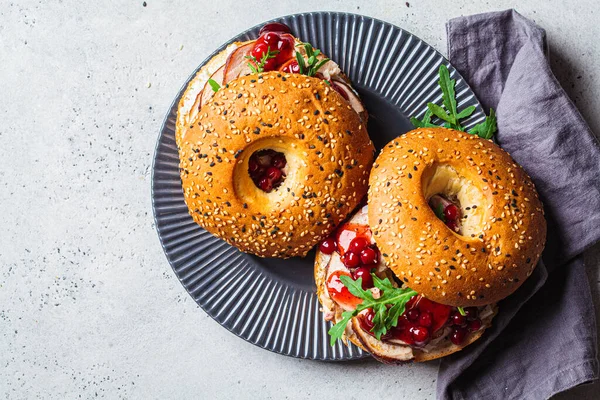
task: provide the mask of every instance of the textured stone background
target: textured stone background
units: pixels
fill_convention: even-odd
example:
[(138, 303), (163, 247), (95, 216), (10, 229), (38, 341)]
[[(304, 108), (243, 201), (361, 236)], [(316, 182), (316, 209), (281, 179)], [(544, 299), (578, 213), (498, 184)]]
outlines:
[[(64, 1), (1, 0), (0, 9), (0, 398), (216, 398), (397, 398), (433, 399), (437, 364), (388, 367), (371, 361), (337, 364), (306, 361), (279, 356), (246, 343), (224, 330), (197, 307), (175, 278), (163, 254), (153, 225), (150, 194), (150, 169), (155, 142), (164, 115), (184, 80), (213, 49), (235, 34), (262, 21), (285, 14), (317, 10), (337, 10), (360, 13), (385, 20), (409, 30), (445, 53), (445, 21), (450, 17), (516, 6), (511, 2), (412, 0), (409, 7), (404, 1), (305, 1), (292, 3), (257, 0), (252, 2), (218, 1), (170, 1), (148, 0), (145, 8), (142, 1)], [(547, 29), (554, 71), (597, 135), (600, 131), (600, 41), (600, 9), (596, 1), (552, 1), (524, 0), (515, 8)], [(588, 254), (589, 276), (598, 301), (598, 251)], [(599, 384), (576, 389), (560, 398), (592, 398), (600, 392)]]

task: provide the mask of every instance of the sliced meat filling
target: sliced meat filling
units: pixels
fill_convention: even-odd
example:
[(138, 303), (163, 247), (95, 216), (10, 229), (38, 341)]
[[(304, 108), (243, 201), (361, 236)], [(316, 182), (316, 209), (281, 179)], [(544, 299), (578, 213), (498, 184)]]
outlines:
[[(235, 79), (241, 76), (251, 75), (252, 71), (248, 64), (249, 62), (248, 58), (251, 54), (256, 41), (251, 41), (232, 49), (225, 62), (209, 77), (222, 86)], [(332, 88), (342, 95), (350, 104), (353, 109), (366, 121), (366, 111), (359, 97), (344, 77), (338, 65), (334, 62), (330, 60), (321, 66), (316, 76), (331, 82)], [(208, 83), (208, 77), (200, 96), (201, 100), (198, 105), (198, 110), (209, 101), (213, 96), (214, 92)], [(306, 58), (305, 52), (303, 46), (298, 46), (298, 51)], [(296, 44), (302, 43), (296, 39)], [(325, 57), (320, 54), (319, 58)], [(294, 57), (289, 60), (293, 61)]]

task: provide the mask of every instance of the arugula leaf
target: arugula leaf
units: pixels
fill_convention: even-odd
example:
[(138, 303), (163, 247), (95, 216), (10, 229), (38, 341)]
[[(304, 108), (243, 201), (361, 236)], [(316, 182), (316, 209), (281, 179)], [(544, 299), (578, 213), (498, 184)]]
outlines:
[(439, 78), (438, 84), (442, 90), (442, 98), (444, 106), (450, 113), (450, 119), (445, 121), (447, 121), (454, 125), (458, 125), (457, 114), (457, 104), (456, 100), (455, 87), (456, 81), (450, 78), (449, 70), (443, 63), (439, 69)]
[(431, 118), (433, 114), (429, 108), (428, 108), (424, 115), (422, 120), (420, 120), (414, 117), (411, 117), (410, 121), (414, 126), (418, 128), (421, 127), (436, 127), (438, 126), (432, 123), (431, 122)]
[(494, 110), (490, 108), (490, 115), (486, 117), (485, 121), (474, 126), (468, 133), (473, 134), (477, 134), (480, 138), (488, 139), (492, 138), (494, 134), (497, 130), (497, 122)]
[(445, 110), (440, 106), (434, 103), (428, 103), (427, 105), (429, 110), (437, 117), (447, 122), (452, 126), (454, 125), (452, 116), (447, 114)]
[(340, 279), (348, 289), (350, 293), (357, 297), (361, 298), (365, 298), (373, 300), (373, 297), (371, 291), (362, 289), (362, 278), (355, 280), (345, 275), (340, 275)]
[[(431, 122), (431, 117), (434, 116), (445, 122), (441, 126), (448, 128), (454, 129), (462, 131), (466, 131), (465, 127), (461, 125), (460, 120), (470, 116), (476, 110), (476, 106), (469, 106), (458, 113), (458, 108), (455, 89), (456, 81), (450, 77), (449, 70), (445, 65), (441, 64), (438, 71), (439, 75), (438, 84), (442, 91), (442, 106), (431, 102), (427, 104), (428, 108), (422, 120), (420, 120), (414, 117), (410, 119), (411, 123), (417, 128), (426, 127), (438, 127)], [(481, 123), (476, 125), (467, 132), (470, 134), (475, 134), (484, 139), (491, 139), (497, 130), (497, 120), (493, 109), (490, 109), (490, 115)]]
[(372, 332), (378, 340), (390, 329), (397, 325), (399, 317), (404, 313), (406, 304), (417, 292), (409, 288), (395, 288), (388, 278), (382, 279), (371, 273), (375, 287), (379, 288), (381, 293), (379, 298), (375, 299), (371, 291), (362, 289), (362, 277), (355, 281), (350, 277), (346, 275), (341, 275), (340, 280), (347, 287), (351, 294), (363, 300), (353, 311), (345, 311), (342, 315), (342, 319), (331, 328), (328, 332), (331, 337), (330, 343), (333, 345), (337, 339), (341, 338), (349, 321), (355, 316), (365, 309), (371, 308), (374, 313)]
[(333, 346), (337, 340), (343, 336), (345, 330), (347, 325), (353, 317), (354, 315), (353, 311), (344, 311), (342, 314), (342, 319), (331, 328), (327, 333), (331, 336), (330, 341), (330, 345)]
[(217, 92), (220, 88), (221, 86), (216, 81), (212, 79), (208, 79), (208, 82), (214, 92)]
[(462, 119), (467, 117), (469, 116), (475, 111), (476, 107), (474, 106), (470, 106), (460, 112), (457, 116), (458, 119)]

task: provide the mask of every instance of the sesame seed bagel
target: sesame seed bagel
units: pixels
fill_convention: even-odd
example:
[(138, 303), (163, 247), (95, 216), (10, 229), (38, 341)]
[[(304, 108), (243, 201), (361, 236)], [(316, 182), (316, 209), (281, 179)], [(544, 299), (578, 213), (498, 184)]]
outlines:
[[(386, 145), (376, 160), (370, 176), (368, 219), (376, 241), (387, 264), (408, 286), (436, 302), (452, 306), (479, 306), (494, 303), (513, 293), (533, 271), (544, 247), (546, 236), (546, 225), (542, 206), (532, 181), (522, 168), (503, 150), (491, 141), (461, 132), (443, 128), (420, 128), (407, 133)], [(428, 200), (437, 193), (457, 198), (462, 216), (460, 233), (453, 232), (438, 218), (428, 204)]]
[[(360, 202), (366, 196), (369, 175), (374, 155), (374, 149), (361, 119), (344, 98), (321, 80), (303, 75), (272, 72), (237, 78), (216, 92), (211, 101), (204, 106), (189, 129), (177, 131), (181, 174), (185, 201), (194, 220), (206, 230), (243, 251), (263, 257), (281, 257), (303, 256), (316, 244), (332, 232)], [(249, 175), (249, 161), (254, 152), (267, 149), (282, 153), (286, 157), (285, 178), (279, 187), (269, 192), (259, 189)]]
[[(469, 333), (461, 344), (454, 344), (447, 338), (449, 328), (435, 334), (446, 338), (440, 338), (436, 342), (423, 347), (393, 342), (378, 340), (366, 331), (360, 322), (361, 315), (352, 318), (346, 327), (342, 339), (346, 345), (348, 340), (369, 353), (379, 361), (389, 364), (400, 364), (408, 362), (422, 362), (444, 357), (461, 350), (477, 340), (483, 335), (484, 331), (492, 325), (492, 321), (498, 310), (497, 304), (493, 304), (488, 307), (489, 312), (481, 317), (481, 330)], [(314, 277), (316, 285), (317, 295), (325, 319), (337, 323), (342, 319), (343, 308), (330, 296), (327, 284), (329, 274), (339, 268), (335, 264), (337, 255), (328, 255), (317, 249), (314, 268)], [(349, 222), (360, 225), (367, 224), (367, 207), (363, 207), (352, 216)], [(381, 268), (377, 269), (381, 274)]]

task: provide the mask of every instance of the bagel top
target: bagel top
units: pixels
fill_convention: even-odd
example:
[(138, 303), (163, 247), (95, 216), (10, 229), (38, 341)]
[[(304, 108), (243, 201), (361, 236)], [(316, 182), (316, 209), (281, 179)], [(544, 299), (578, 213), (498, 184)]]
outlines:
[[(531, 180), (522, 168), (503, 150), (492, 142), (466, 133), (443, 128), (419, 128), (405, 134), (386, 145), (376, 160), (370, 176), (368, 218), (375, 240), (387, 264), (406, 285), (436, 302), (453, 306), (477, 306), (494, 303), (513, 293), (533, 271), (545, 244), (546, 228), (542, 205)], [(438, 218), (428, 204), (428, 199), (436, 193), (457, 197), (463, 218), (460, 235), (451, 230)]]
[[(282, 257), (303, 256), (316, 244), (332, 232), (360, 202), (366, 194), (369, 174), (374, 156), (374, 147), (359, 116), (342, 96), (321, 80), (303, 75), (271, 72), (237, 78), (218, 90), (210, 102), (203, 107), (189, 129), (177, 131), (181, 175), (185, 201), (194, 220), (205, 229), (243, 251), (263, 257)], [(248, 161), (253, 153), (263, 149), (271, 149), (284, 154), (287, 161), (285, 179), (278, 188), (268, 193), (256, 187), (248, 172)]]

